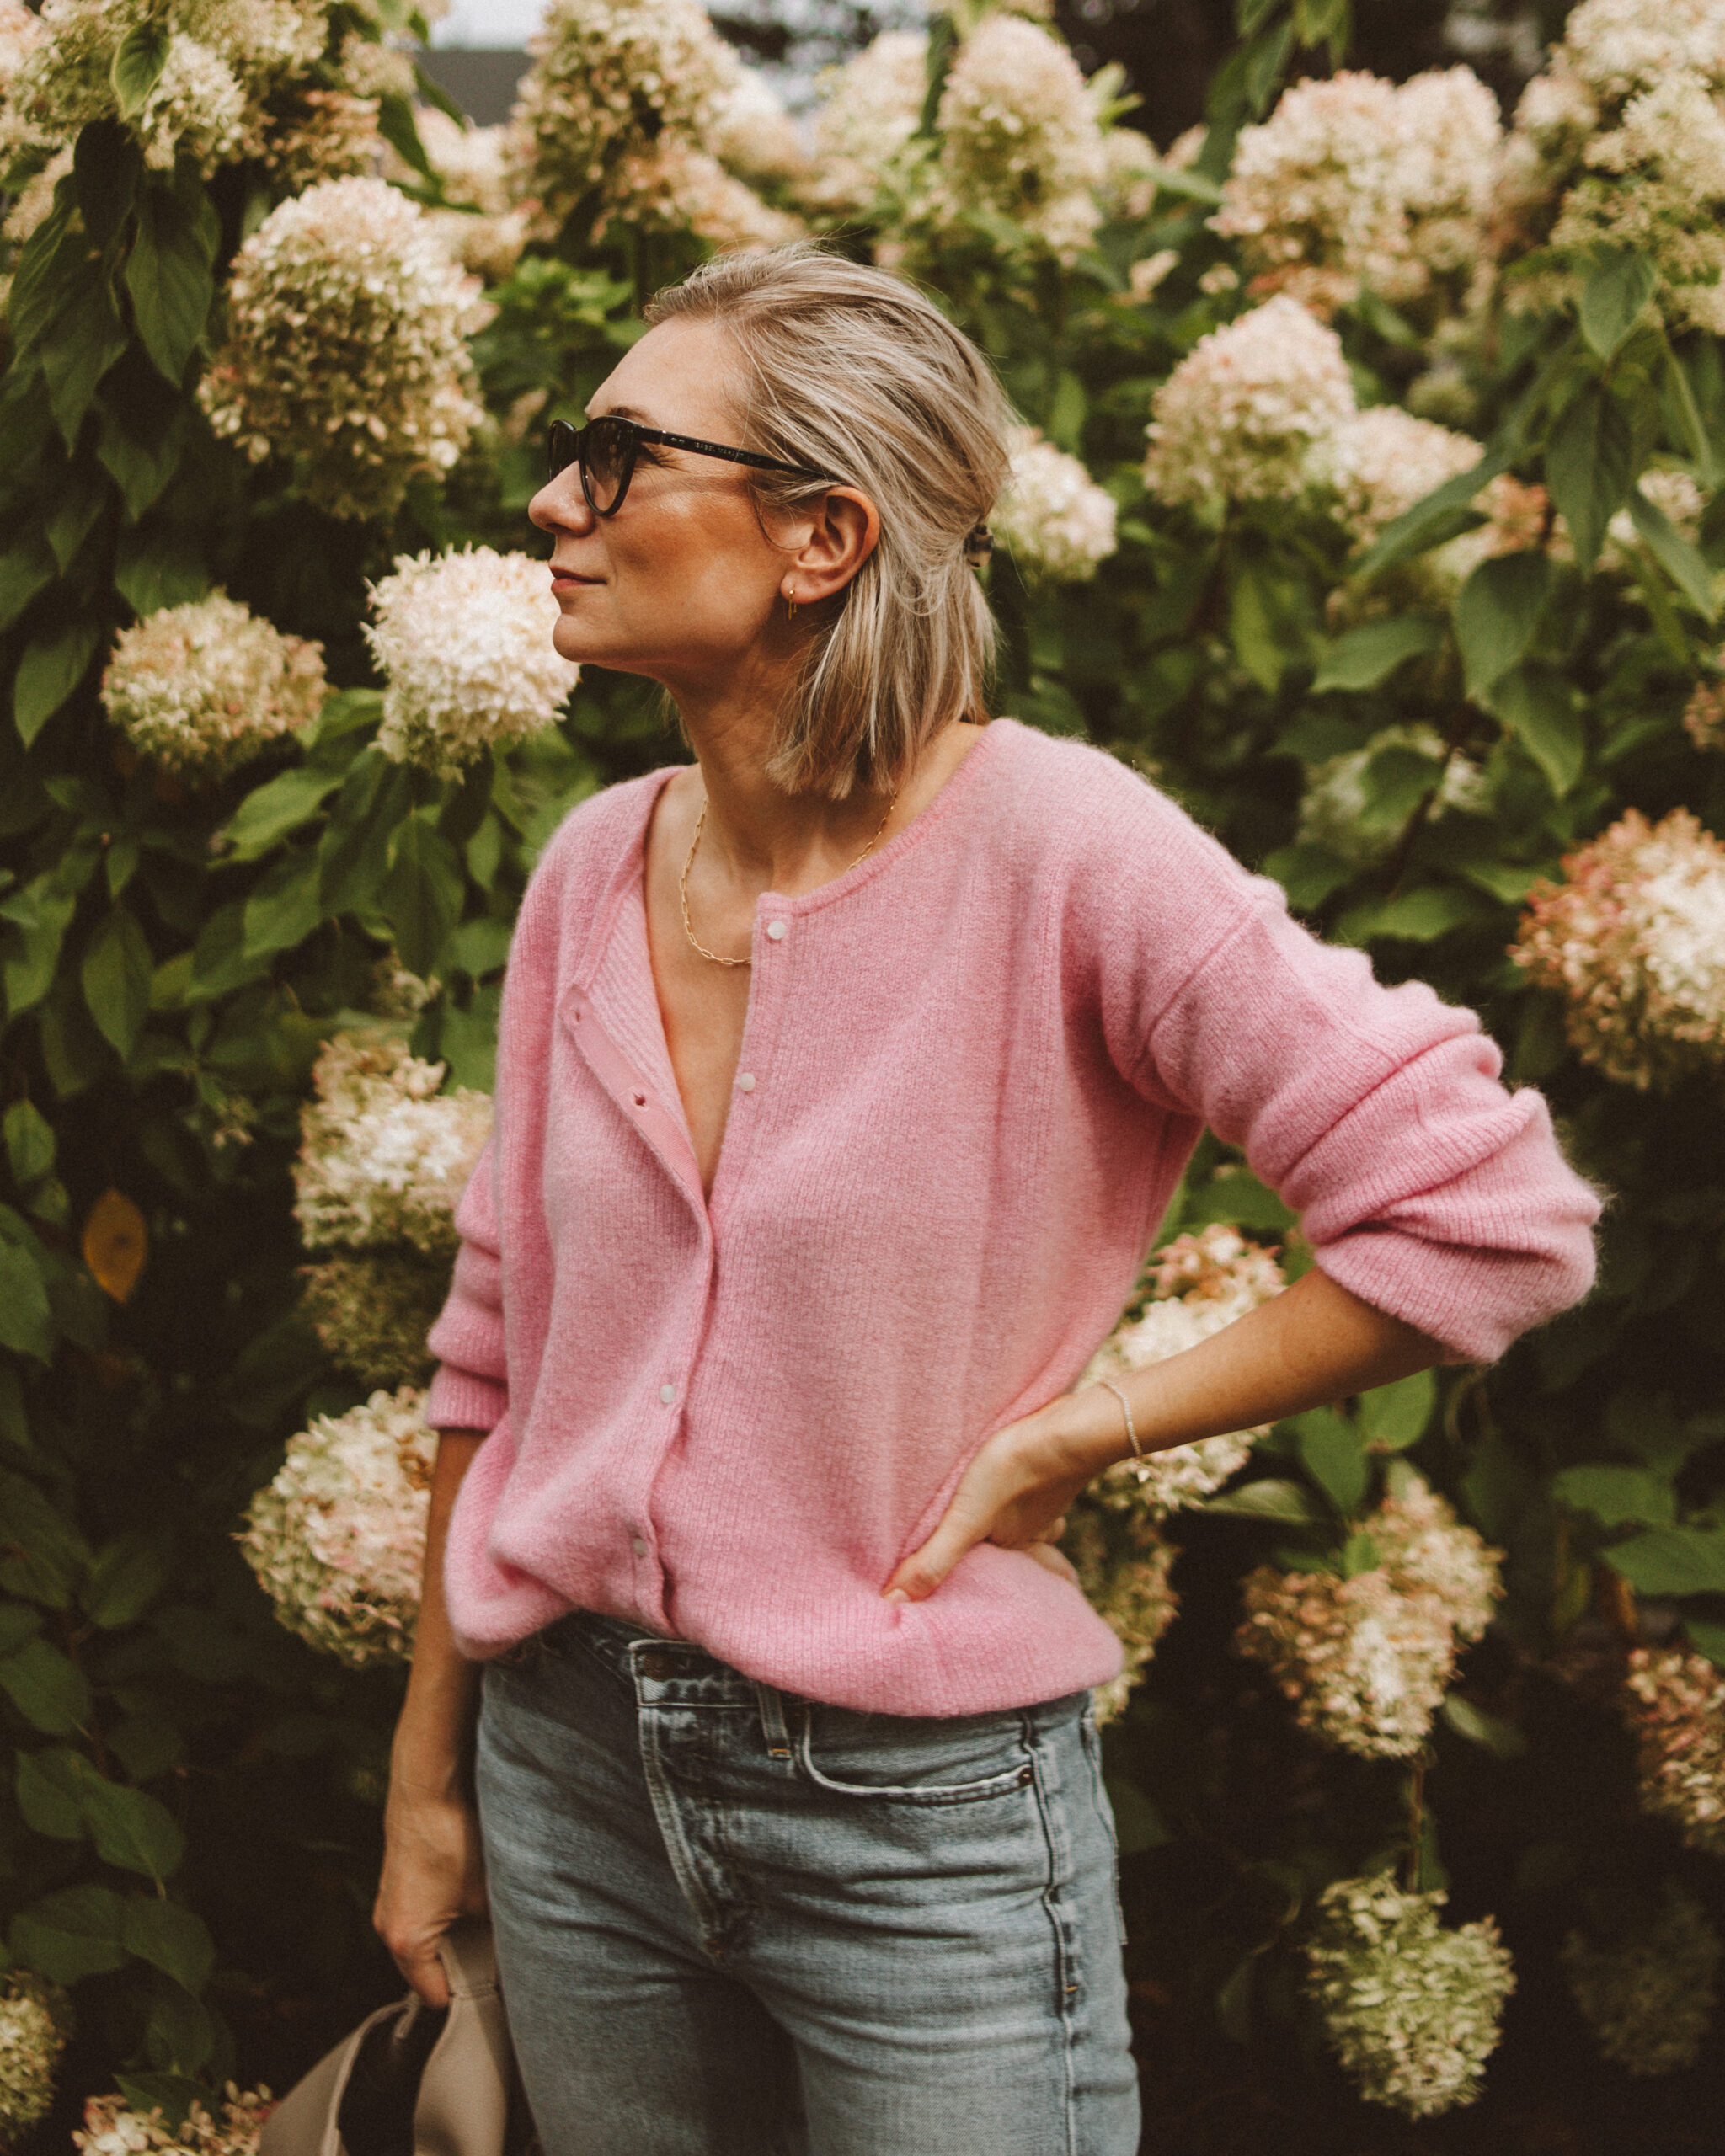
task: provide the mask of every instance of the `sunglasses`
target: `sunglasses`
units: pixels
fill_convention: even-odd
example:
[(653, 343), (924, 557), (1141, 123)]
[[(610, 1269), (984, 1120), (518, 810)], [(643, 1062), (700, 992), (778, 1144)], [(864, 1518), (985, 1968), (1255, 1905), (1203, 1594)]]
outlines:
[(606, 416), (594, 419), (579, 430), (567, 419), (553, 420), (548, 430), (548, 477), (554, 481), (573, 462), (579, 466), (583, 491), (590, 507), (600, 516), (613, 516), (622, 506), (643, 445), (664, 445), (750, 467), (830, 481), (833, 475), (809, 467), (643, 425), (631, 419)]

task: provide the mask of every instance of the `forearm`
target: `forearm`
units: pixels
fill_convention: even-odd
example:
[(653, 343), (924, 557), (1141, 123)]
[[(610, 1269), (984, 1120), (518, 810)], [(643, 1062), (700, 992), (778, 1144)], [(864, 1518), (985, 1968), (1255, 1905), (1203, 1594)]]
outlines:
[[(1140, 1445), (1148, 1453), (1268, 1423), (1407, 1376), (1442, 1359), (1445, 1348), (1418, 1330), (1377, 1310), (1315, 1268), (1292, 1287), (1189, 1350), (1116, 1380), (1127, 1398)], [(1049, 1406), (1058, 1438), (1092, 1475), (1130, 1454), (1120, 1401), (1108, 1388), (1094, 1385)]]
[(475, 1430), (441, 1431), (430, 1493), (422, 1593), (410, 1677), (392, 1753), (392, 1788), (427, 1796), (445, 1797), (458, 1793), (465, 1785), (467, 1753), (478, 1703), (478, 1669), (460, 1652), (451, 1630), (444, 1593), (443, 1568), (450, 1517), (462, 1480), (484, 1437)]

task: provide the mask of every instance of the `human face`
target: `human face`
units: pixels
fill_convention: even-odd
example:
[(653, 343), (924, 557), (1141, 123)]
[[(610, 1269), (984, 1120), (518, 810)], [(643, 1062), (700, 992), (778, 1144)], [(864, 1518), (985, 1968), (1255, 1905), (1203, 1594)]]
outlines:
[[(530, 506), (531, 520), (554, 538), (550, 572), (561, 615), (553, 635), (557, 650), (566, 658), (644, 675), (673, 686), (737, 667), (768, 632), (803, 538), (817, 519), (814, 510), (778, 522), (771, 538), (757, 514), (745, 469), (669, 447), (644, 446), (622, 510), (601, 519), (589, 506), (573, 464), (542, 488)], [(729, 341), (712, 323), (675, 321), (658, 325), (633, 345), (589, 403), (590, 418), (611, 413), (688, 435), (736, 445), (740, 426), (731, 390), (738, 364)]]

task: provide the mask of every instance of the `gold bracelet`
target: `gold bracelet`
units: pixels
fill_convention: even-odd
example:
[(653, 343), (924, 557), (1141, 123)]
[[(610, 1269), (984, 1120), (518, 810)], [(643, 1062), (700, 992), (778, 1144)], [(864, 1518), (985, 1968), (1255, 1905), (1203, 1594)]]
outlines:
[(1137, 1478), (1141, 1484), (1148, 1480), (1150, 1470), (1145, 1460), (1135, 1428), (1129, 1401), (1122, 1389), (1112, 1381), (1104, 1378), (1097, 1381), (1114, 1394), (1122, 1407)]

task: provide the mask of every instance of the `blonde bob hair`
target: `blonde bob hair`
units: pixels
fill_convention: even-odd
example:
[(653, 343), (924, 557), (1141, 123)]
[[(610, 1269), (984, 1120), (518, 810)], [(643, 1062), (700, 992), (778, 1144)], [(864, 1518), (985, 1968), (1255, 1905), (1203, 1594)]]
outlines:
[[(738, 418), (742, 445), (783, 461), (814, 467), (868, 495), (880, 514), (879, 542), (845, 591), (820, 613), (804, 666), (778, 713), (767, 771), (784, 789), (846, 798), (854, 785), (896, 787), (928, 739), (951, 719), (985, 719), (985, 690), (996, 641), (992, 616), (965, 550), (974, 528), (986, 521), (1007, 473), (1010, 409), (985, 356), (921, 292), (901, 278), (804, 244), (713, 259), (652, 301), (649, 322), (707, 321), (721, 327), (742, 360)], [(818, 498), (827, 482), (751, 472), (758, 508), (789, 507)]]

